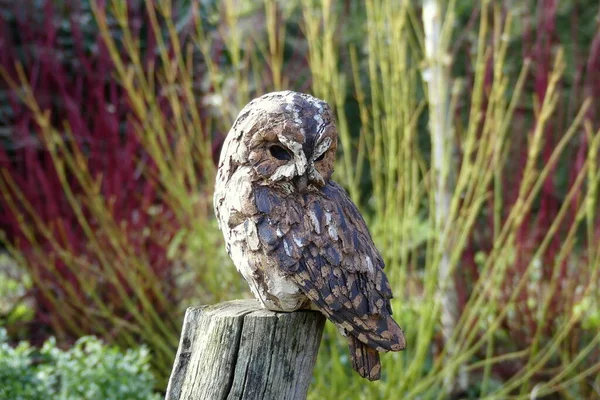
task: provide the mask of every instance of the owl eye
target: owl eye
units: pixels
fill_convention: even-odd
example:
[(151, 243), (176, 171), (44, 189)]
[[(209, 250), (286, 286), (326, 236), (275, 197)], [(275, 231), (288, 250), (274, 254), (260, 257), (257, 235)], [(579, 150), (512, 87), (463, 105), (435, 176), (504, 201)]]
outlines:
[(322, 153), (319, 157), (315, 159), (315, 163), (316, 162), (320, 161), (324, 159), (325, 155), (326, 152)]
[(281, 146), (277, 145), (272, 145), (269, 149), (272, 156), (277, 159), (287, 161), (291, 160), (291, 155), (286, 149)]

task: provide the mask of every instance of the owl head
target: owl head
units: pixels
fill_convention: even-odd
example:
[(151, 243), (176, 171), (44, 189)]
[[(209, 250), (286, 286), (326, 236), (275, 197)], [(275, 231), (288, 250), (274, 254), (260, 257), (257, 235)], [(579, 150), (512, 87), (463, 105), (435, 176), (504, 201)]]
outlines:
[(220, 159), (220, 169), (228, 171), (230, 177), (238, 167), (249, 167), (254, 180), (266, 185), (283, 186), (296, 189), (300, 192), (319, 189), (329, 181), (333, 172), (337, 145), (337, 129), (335, 125), (333, 113), (327, 103), (310, 95), (289, 91), (269, 93), (251, 101), (239, 114), (225, 141)]

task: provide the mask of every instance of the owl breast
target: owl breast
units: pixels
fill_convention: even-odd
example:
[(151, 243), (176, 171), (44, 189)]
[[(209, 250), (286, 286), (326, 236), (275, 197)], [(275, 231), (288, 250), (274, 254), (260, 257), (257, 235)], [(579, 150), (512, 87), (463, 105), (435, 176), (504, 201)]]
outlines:
[(217, 186), (215, 201), (220, 227), (224, 234), (227, 250), (237, 269), (248, 283), (255, 297), (269, 310), (290, 312), (309, 306), (310, 302), (300, 288), (281, 267), (279, 256), (281, 247), (285, 253), (284, 231), (289, 234), (289, 225), (285, 221), (285, 209), (299, 207), (289, 192), (283, 198), (272, 190), (254, 183), (249, 179), (251, 172), (250, 168), (242, 167), (234, 173), (228, 183), (222, 187)]
[[(329, 306), (333, 309), (350, 307), (364, 313), (379, 313), (388, 308), (391, 291), (382, 269), (383, 262), (379, 253), (373, 244), (363, 219), (342, 188), (331, 181), (320, 190), (312, 190), (303, 194), (280, 187), (265, 186), (247, 179), (251, 171), (241, 167), (232, 176), (228, 183), (221, 188), (218, 184), (215, 199), (217, 212), (230, 256), (256, 296), (265, 307), (273, 310), (290, 311), (309, 306), (311, 294), (316, 296), (306, 284), (310, 283), (325, 301), (332, 302)], [(364, 297), (363, 292), (371, 294)]]

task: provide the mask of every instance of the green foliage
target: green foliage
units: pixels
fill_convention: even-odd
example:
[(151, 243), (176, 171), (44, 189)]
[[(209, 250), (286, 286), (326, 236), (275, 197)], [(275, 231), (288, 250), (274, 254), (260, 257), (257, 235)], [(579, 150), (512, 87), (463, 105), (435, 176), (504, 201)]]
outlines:
[(94, 337), (84, 337), (78, 340), (71, 349), (64, 351), (58, 348), (54, 339), (47, 340), (39, 351), (24, 341), (13, 348), (8, 343), (5, 329), (0, 329), (0, 400), (27, 400), (48, 399), (67, 400), (96, 399), (135, 400), (160, 399), (159, 395), (152, 392), (154, 379), (150, 371), (150, 353), (144, 346), (135, 350), (129, 349), (124, 353), (115, 347), (105, 345)]
[(17, 266), (14, 260), (4, 253), (0, 253), (0, 326), (9, 326), (13, 327), (20, 323), (31, 319), (33, 311), (24, 300), (24, 296), (27, 289), (31, 287), (31, 279), (22, 269)]
[(0, 399), (6, 400), (11, 399), (27, 400), (42, 399), (44, 394), (50, 387), (49, 382), (41, 377), (38, 376), (32, 364), (32, 357), (34, 349), (26, 343), (22, 343), (12, 349), (6, 342), (6, 330), (0, 329)]
[[(212, 155), (214, 132), (227, 133), (238, 110), (254, 97), (271, 90), (289, 89), (308, 91), (329, 101), (337, 114), (340, 142), (335, 179), (342, 182), (367, 218), (376, 244), (382, 251), (394, 295), (394, 315), (405, 330), (408, 344), (406, 352), (383, 355), (383, 380), (374, 383), (358, 379), (349, 367), (346, 342), (331, 325), (327, 325), (309, 398), (387, 399), (396, 398), (446, 398), (448, 384), (465, 371), (472, 377), (464, 395), (470, 398), (532, 398), (556, 392), (576, 398), (589, 398), (600, 384), (598, 352), (600, 250), (598, 246), (598, 214), (600, 129), (593, 105), (572, 82), (585, 68), (572, 68), (574, 47), (565, 37), (564, 26), (556, 35), (562, 43), (549, 45), (547, 54), (532, 53), (531, 48), (545, 48), (545, 30), (553, 23), (532, 21), (533, 1), (504, 8), (493, 2), (450, 1), (437, 19), (442, 39), (433, 52), (428, 51), (420, 2), (319, 0), (246, 2), (204, 2), (180, 20), (173, 21), (172, 1), (146, 2), (150, 15), (157, 15), (152, 27), (164, 40), (157, 63), (147, 67), (123, 2), (113, 0), (93, 12), (115, 67), (113, 73), (133, 111), (135, 133), (157, 167), (154, 177), (182, 227), (169, 243), (168, 258), (181, 263), (177, 272), (181, 302), (172, 306), (182, 312), (185, 303), (216, 302), (250, 293), (226, 255), (212, 213), (211, 198), (215, 172)], [(141, 314), (133, 306), (134, 322), (118, 321), (153, 347), (162, 380), (169, 369), (179, 325), (174, 323), (163, 326), (164, 341), (155, 339), (145, 324), (153, 304), (149, 300)], [(451, 333), (442, 332), (442, 315), (448, 304), (442, 295), (452, 282), (462, 296)], [(69, 146), (57, 139), (54, 127), (32, 97), (24, 99), (47, 134), (46, 147), (59, 146), (67, 156)], [(579, 51), (585, 51), (596, 32), (590, 25), (597, 8), (584, 17)], [(439, 143), (428, 123), (441, 125), (451, 138), (440, 153), (433, 151)], [(86, 157), (77, 153), (75, 163), (57, 156), (54, 162), (75, 174)], [(72, 261), (68, 247), (59, 252), (77, 275), (84, 269)], [(555, 19), (564, 22), (571, 9), (561, 3)], [(88, 201), (96, 198), (96, 179), (89, 178)], [(201, 86), (211, 93), (197, 93), (196, 70), (203, 72)], [(102, 220), (106, 204), (92, 210), (94, 218)], [(437, 70), (444, 77), (433, 86), (432, 73)], [(110, 237), (120, 238), (120, 226), (114, 226)], [(531, 38), (540, 31), (540, 44), (533, 46)], [(133, 256), (123, 250), (124, 258), (136, 266)], [(538, 225), (542, 211), (547, 211), (545, 225)], [(442, 214), (440, 195), (449, 201)], [(153, 283), (153, 276), (139, 281), (144, 285)], [(444, 276), (440, 271), (442, 263), (450, 268)], [(107, 256), (106, 266), (117, 264)]]

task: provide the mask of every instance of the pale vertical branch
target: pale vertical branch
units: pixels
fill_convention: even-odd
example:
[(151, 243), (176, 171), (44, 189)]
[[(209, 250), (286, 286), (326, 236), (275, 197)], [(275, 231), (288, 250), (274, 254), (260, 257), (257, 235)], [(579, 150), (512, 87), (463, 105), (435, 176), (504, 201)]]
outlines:
[[(454, 171), (452, 159), (452, 129), (450, 108), (450, 80), (448, 47), (448, 41), (443, 37), (450, 32), (443, 32), (443, 15), (437, 0), (424, 0), (423, 7), (424, 43), (425, 47), (426, 67), (423, 71), (423, 78), (427, 86), (430, 131), (432, 146), (432, 158), (435, 211), (434, 220), (438, 246), (438, 269), (439, 301), (441, 308), (441, 325), (447, 353), (451, 357), (457, 352), (451, 340), (456, 327), (459, 314), (457, 293), (452, 274), (451, 256), (446, 226), (450, 217), (450, 208), (453, 192), (453, 181)], [(467, 385), (467, 374), (463, 368), (459, 368), (458, 386), (464, 389)], [(445, 379), (446, 390), (450, 391), (454, 389), (454, 374), (450, 373)], [(449, 22), (444, 26), (452, 26)]]

